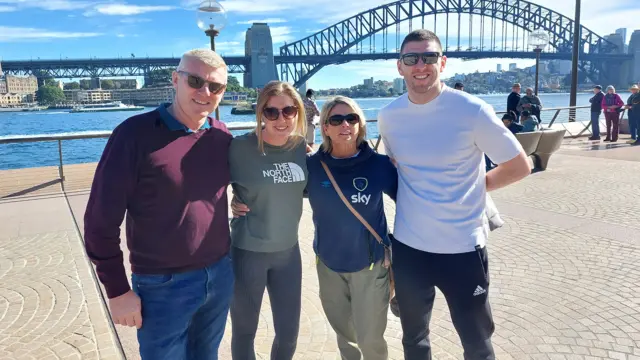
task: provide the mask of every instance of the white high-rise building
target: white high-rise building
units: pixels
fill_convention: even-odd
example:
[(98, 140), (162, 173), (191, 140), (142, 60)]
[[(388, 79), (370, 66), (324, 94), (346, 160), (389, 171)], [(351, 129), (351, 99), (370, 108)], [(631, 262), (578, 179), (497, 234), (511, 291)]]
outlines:
[(615, 33), (621, 36), (622, 38), (624, 48), (624, 52), (627, 53), (628, 46), (627, 43), (627, 28), (618, 28), (620, 29), (616, 29)]
[(517, 63), (510, 63), (509, 66), (509, 71), (512, 71), (517, 69)]
[(405, 83), (403, 78), (395, 78), (393, 82), (393, 87), (394, 91), (398, 94), (402, 94), (406, 91), (404, 90), (405, 86)]
[(495, 71), (499, 72), (502, 72), (502, 64), (497, 64), (497, 70)]

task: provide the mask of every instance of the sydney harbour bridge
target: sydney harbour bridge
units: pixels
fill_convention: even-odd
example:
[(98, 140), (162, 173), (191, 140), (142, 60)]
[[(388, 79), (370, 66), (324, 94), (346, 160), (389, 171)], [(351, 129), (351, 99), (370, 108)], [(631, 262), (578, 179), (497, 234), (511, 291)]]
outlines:
[[(266, 24), (255, 24), (248, 30), (244, 56), (224, 56), (230, 73), (245, 73), (244, 86), (261, 88), (268, 80), (279, 79), (300, 86), (324, 67), (353, 61), (397, 59), (404, 32), (420, 28), (432, 30), (440, 37), (446, 57), (469, 60), (488, 58), (535, 58), (536, 54), (528, 46), (528, 34), (535, 30), (542, 29), (549, 34), (549, 44), (541, 55), (542, 59), (572, 60), (574, 20), (548, 8), (523, 0), (401, 0), (376, 7), (353, 16), (297, 41), (285, 44), (274, 54), (270, 33)], [(2, 61), (2, 68), (7, 74), (34, 75), (43, 81), (48, 78), (63, 78), (145, 76), (154, 70), (176, 67), (180, 58), (131, 58), (109, 59), (77, 59)], [(579, 37), (579, 71), (592, 81), (604, 84), (625, 84), (640, 60), (622, 50), (624, 46), (581, 26)]]

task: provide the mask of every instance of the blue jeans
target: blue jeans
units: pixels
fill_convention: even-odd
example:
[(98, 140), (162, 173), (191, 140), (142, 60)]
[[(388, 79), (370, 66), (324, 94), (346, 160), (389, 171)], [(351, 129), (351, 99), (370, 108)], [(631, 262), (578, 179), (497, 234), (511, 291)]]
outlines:
[(600, 136), (599, 120), (600, 116), (600, 112), (591, 112), (591, 122), (593, 137), (595, 138), (599, 138)]
[(627, 116), (629, 121), (629, 125), (631, 137), (631, 139), (636, 140), (638, 137), (638, 133), (640, 125), (639, 123), (640, 119), (640, 108), (637, 110), (627, 110)]
[(132, 274), (132, 288), (141, 299), (142, 305), (142, 327), (137, 331), (141, 358), (145, 360), (218, 360), (218, 348), (224, 333), (234, 282), (231, 258), (227, 255), (217, 262), (205, 268), (193, 271), (164, 275), (150, 275)]

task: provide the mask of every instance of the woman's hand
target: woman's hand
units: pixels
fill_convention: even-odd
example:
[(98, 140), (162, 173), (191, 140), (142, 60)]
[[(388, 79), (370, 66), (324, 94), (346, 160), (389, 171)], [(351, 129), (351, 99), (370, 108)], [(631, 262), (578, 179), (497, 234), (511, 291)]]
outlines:
[(250, 210), (246, 205), (238, 201), (236, 197), (234, 196), (231, 202), (231, 207), (232, 213), (234, 218), (238, 218), (242, 216), (245, 216), (247, 212), (251, 211)]

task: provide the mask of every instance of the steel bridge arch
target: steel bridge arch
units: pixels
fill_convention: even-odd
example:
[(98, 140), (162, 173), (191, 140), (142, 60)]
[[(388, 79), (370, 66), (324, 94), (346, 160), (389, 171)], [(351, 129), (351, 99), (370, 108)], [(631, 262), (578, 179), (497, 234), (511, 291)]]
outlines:
[[(452, 13), (469, 14), (492, 18), (515, 25), (524, 30), (531, 31), (540, 28), (549, 32), (550, 38), (549, 44), (559, 52), (570, 52), (572, 47), (574, 26), (573, 20), (546, 7), (523, 0), (401, 0), (380, 6), (360, 13), (295, 42), (283, 45), (280, 49), (280, 56), (328, 55), (343, 54), (364, 40), (392, 26), (411, 19), (432, 15)], [(329, 62), (325, 63), (313, 63), (281, 64), (281, 80), (286, 81), (293, 80), (294, 86), (298, 87), (327, 65), (344, 62)], [(583, 53), (602, 53), (614, 50), (618, 47), (582, 25), (581, 28), (580, 47)], [(585, 71), (586, 64), (580, 64)]]

